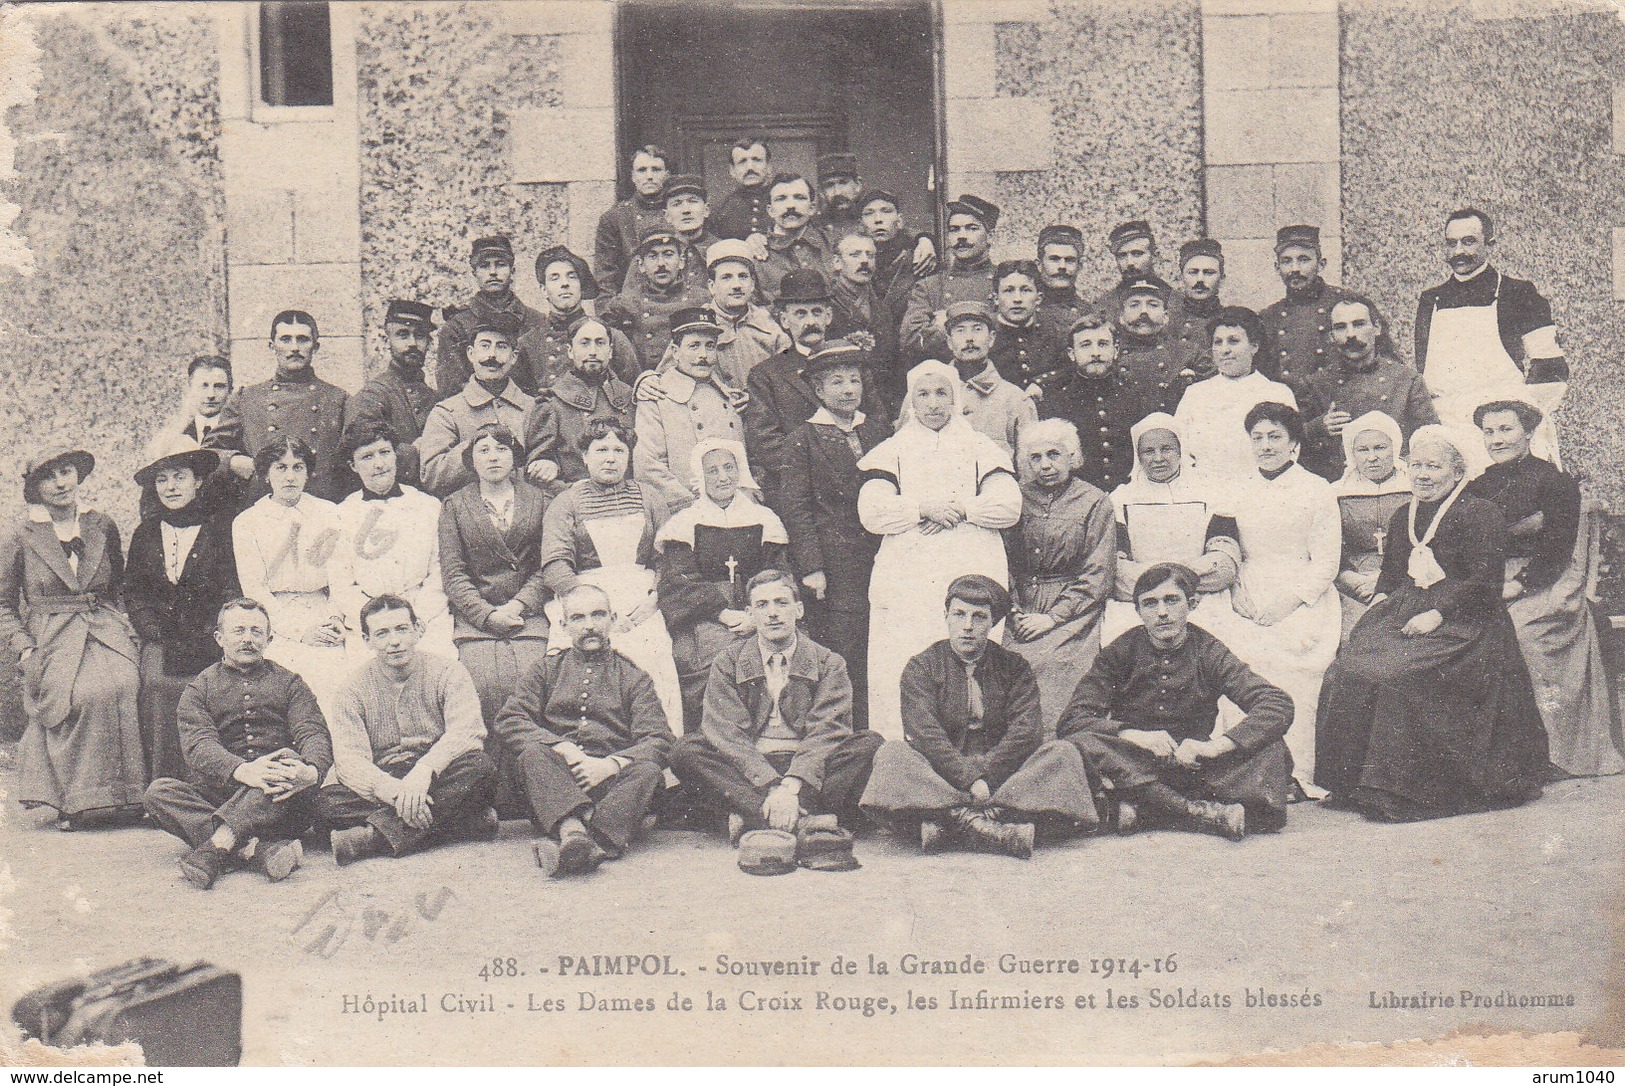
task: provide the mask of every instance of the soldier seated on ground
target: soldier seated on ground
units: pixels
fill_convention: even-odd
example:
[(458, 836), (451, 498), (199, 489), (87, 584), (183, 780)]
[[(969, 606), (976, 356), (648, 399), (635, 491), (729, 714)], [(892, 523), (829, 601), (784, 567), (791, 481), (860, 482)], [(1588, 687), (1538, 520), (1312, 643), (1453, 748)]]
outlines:
[(906, 664), (900, 686), (905, 743), (889, 742), (878, 752), (862, 805), (902, 835), (917, 836), (923, 852), (935, 852), (956, 845), (1030, 859), (1039, 822), (1050, 832), (1062, 833), (1097, 823), (1097, 816), (1085, 767), (1077, 749), (1063, 742), (1044, 742), (1039, 690), (1030, 664), (1021, 656), (991, 641), (991, 631), (1010, 614), (1010, 594), (992, 578), (972, 573), (950, 583), (944, 605), (948, 637), (928, 647)]
[[(1292, 784), (1292, 761), (1283, 739), (1293, 719), (1293, 702), (1285, 692), (1261, 679), (1210, 633), (1188, 622), (1198, 598), (1198, 576), (1184, 566), (1162, 562), (1147, 569), (1135, 582), (1133, 598), (1142, 626), (1125, 633), (1105, 648), (1077, 687), (1057, 726), (1058, 737), (1074, 744), (1096, 774), (1110, 784), (1117, 801), (1117, 832), (1128, 835), (1145, 823), (1215, 834), (1239, 841), (1247, 832), (1272, 832), (1283, 827)], [(1228, 697), (1246, 716), (1220, 735), (1215, 732), (1219, 697)]]

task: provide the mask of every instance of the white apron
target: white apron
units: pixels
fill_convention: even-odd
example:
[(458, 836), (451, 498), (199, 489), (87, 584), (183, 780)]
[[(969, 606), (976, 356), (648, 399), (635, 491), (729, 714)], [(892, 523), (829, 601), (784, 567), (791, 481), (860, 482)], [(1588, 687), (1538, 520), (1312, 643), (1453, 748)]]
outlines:
[[(682, 704), (670, 637), (662, 613), (656, 608), (650, 617), (633, 629), (624, 626), (627, 617), (646, 600), (652, 607), (656, 594), (656, 573), (638, 564), (638, 551), (646, 523), (643, 514), (630, 514), (587, 521), (585, 526), (602, 566), (579, 573), (579, 580), (604, 589), (619, 620), (611, 635), (611, 646), (649, 675), (673, 733), (682, 734)], [(563, 624), (561, 605), (557, 599), (549, 600), (544, 608), (551, 624), (549, 650), (570, 648), (572, 641)]]
[(1481, 432), (1473, 423), (1473, 412), (1482, 404), (1497, 400), (1522, 400), (1540, 408), (1545, 417), (1532, 436), (1531, 453), (1561, 466), (1553, 414), (1568, 387), (1566, 382), (1528, 385), (1515, 360), (1507, 352), (1499, 332), (1499, 281), (1490, 306), (1434, 309), (1430, 317), (1427, 363), (1424, 378), (1442, 423), (1456, 435), (1468, 462), (1468, 478), (1479, 475), (1490, 462)]

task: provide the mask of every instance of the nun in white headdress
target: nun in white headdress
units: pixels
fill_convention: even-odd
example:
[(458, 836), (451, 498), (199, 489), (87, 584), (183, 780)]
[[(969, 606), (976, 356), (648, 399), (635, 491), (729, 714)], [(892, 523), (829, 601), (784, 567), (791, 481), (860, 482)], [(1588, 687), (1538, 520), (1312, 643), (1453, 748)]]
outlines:
[(1529, 675), (1502, 594), (1507, 529), (1499, 506), (1462, 491), (1468, 463), (1451, 430), (1437, 424), (1419, 428), (1411, 437), (1409, 466), (1413, 496), (1391, 519), (1375, 599), (1324, 678), (1316, 734), (1315, 783), (1331, 792), (1331, 800), (1383, 821), (1409, 821), (1518, 805), (1539, 795), (1548, 760), (1547, 739)]
[(1395, 510), (1408, 502), (1411, 492), (1410, 478), (1400, 453), (1405, 444), (1399, 423), (1385, 412), (1371, 411), (1345, 426), (1342, 434), (1346, 471), (1332, 487), (1338, 500), (1342, 527), (1342, 560), (1335, 582), (1341, 596), (1343, 621), (1342, 640), (1346, 640), (1374, 596), (1387, 539), (1388, 525)]
[(983, 574), (1008, 587), (1008, 566), (1000, 531), (1018, 522), (1023, 498), (1008, 455), (989, 438), (973, 429), (962, 413), (959, 376), (951, 366), (929, 359), (909, 372), (907, 390), (908, 417), (899, 432), (874, 448), (858, 462), (863, 481), (858, 500), (859, 519), (867, 530), (883, 537), (873, 568), (870, 592), (870, 727), (887, 739), (903, 740), (899, 688), (903, 668), (912, 657), (946, 636), (944, 604), (947, 587), (958, 575)]

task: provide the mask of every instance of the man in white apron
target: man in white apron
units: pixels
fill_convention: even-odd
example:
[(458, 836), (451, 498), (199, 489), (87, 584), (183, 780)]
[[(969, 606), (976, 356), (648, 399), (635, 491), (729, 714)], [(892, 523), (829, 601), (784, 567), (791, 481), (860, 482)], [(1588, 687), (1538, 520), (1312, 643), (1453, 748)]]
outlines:
[(1441, 422), (1459, 436), (1458, 445), (1469, 452), (1469, 475), (1477, 475), (1489, 462), (1471, 418), (1478, 405), (1498, 399), (1522, 399), (1540, 408), (1545, 417), (1533, 436), (1532, 453), (1560, 464), (1553, 414), (1567, 390), (1569, 369), (1557, 340), (1549, 302), (1538, 293), (1533, 283), (1504, 275), (1487, 262), (1494, 239), (1493, 221), (1483, 211), (1467, 207), (1448, 216), (1444, 234), (1444, 257), (1453, 274), (1447, 282), (1422, 292), (1415, 324), (1417, 369), (1423, 372)]

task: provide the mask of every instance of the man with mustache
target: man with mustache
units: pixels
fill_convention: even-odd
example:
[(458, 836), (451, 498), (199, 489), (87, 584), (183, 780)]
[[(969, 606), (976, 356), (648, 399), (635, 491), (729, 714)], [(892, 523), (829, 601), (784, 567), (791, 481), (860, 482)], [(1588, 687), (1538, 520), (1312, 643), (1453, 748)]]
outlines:
[(518, 362), (519, 320), (511, 314), (496, 311), (478, 320), (467, 354), (472, 374), (461, 391), (444, 399), (431, 410), (416, 446), (421, 459), (423, 484), (432, 495), (444, 499), (474, 479), (464, 460), (464, 449), (483, 425), (499, 424), (513, 433), (522, 433), (525, 416), (535, 401), (510, 378)]
[(1292, 224), (1278, 229), (1275, 250), (1277, 271), (1286, 289), (1286, 296), (1259, 313), (1266, 329), (1266, 341), (1257, 355), (1256, 368), (1267, 377), (1295, 387), (1327, 362), (1327, 337), (1331, 307), (1346, 297), (1348, 293), (1321, 278), (1326, 264), (1321, 252), (1319, 227)]
[(1118, 362), (1117, 332), (1113, 324), (1099, 316), (1087, 313), (1075, 320), (1069, 329), (1068, 364), (1060, 377), (1049, 387), (1038, 408), (1043, 418), (1060, 418), (1071, 422), (1078, 428), (1082, 462), (1076, 473), (1108, 494), (1129, 479), (1134, 461), (1131, 427), (1150, 412), (1141, 403), (1141, 395)]
[[(1540, 386), (1521, 393), (1542, 408), (1546, 417), (1535, 432), (1535, 455), (1553, 457), (1556, 452), (1556, 433), (1550, 417), (1566, 390), (1570, 370), (1558, 339), (1550, 304), (1531, 282), (1506, 275), (1489, 263), (1497, 235), (1490, 215), (1470, 206), (1453, 212), (1446, 220), (1443, 240), (1444, 258), (1451, 271), (1450, 280), (1422, 292), (1415, 321), (1415, 365), (1426, 376), (1442, 422), (1465, 431), (1477, 406), (1496, 399), (1520, 398), (1520, 385)], [(1479, 444), (1468, 436), (1463, 443), (1476, 453)]]
[[(1397, 421), (1406, 440), (1421, 426), (1439, 422), (1432, 396), (1421, 374), (1379, 350), (1385, 325), (1374, 303), (1362, 296), (1350, 294), (1333, 306), (1330, 313), (1330, 339), (1334, 361), (1299, 383), (1297, 395), (1306, 423), (1306, 442), (1299, 459), (1303, 466), (1334, 483), (1345, 473), (1344, 428), (1369, 412), (1380, 411)], [(1404, 450), (1394, 449), (1396, 457)]]
[(1167, 304), (1171, 289), (1165, 281), (1153, 275), (1132, 277), (1119, 287), (1123, 297), (1122, 307), (1116, 315), (1119, 362), (1146, 410), (1172, 412), (1195, 373), (1195, 353), (1169, 336)]
[[(1180, 276), (1169, 306), (1169, 322), (1170, 334), (1192, 351), (1200, 359), (1206, 359), (1209, 349), (1209, 322), (1222, 306), (1220, 292), (1224, 277), (1224, 258), (1221, 244), (1214, 239), (1204, 238), (1185, 243), (1180, 249)], [(1197, 368), (1199, 375), (1209, 375), (1213, 367), (1205, 362)]]
[(1155, 268), (1157, 248), (1150, 226), (1145, 220), (1133, 220), (1116, 225), (1108, 234), (1108, 246), (1119, 272), (1118, 283), (1093, 299), (1087, 308), (1115, 320), (1126, 298), (1126, 292), (1130, 281), (1147, 277), (1156, 277)]
[[(707, 253), (707, 287), (710, 298), (709, 307), (721, 329), (717, 351), (718, 377), (730, 387), (737, 390), (745, 388), (749, 374), (755, 366), (790, 346), (790, 340), (765, 307), (756, 304), (758, 277), (763, 266), (748, 243), (735, 240), (717, 242)], [(640, 389), (654, 382), (647, 380), (640, 384)]]
[(899, 370), (897, 335), (899, 316), (893, 300), (882, 296), (876, 286), (878, 261), (876, 243), (863, 232), (850, 232), (836, 240), (830, 283), (832, 317), (827, 338), (851, 339), (866, 345), (872, 366), (868, 389), (871, 403), (865, 408), (889, 419), (894, 418), (903, 394), (904, 376)]
[[(818, 174), (820, 213), (815, 219), (832, 240), (865, 230), (863, 215), (869, 197), (864, 196), (864, 184), (858, 169), (856, 156), (848, 153), (831, 153), (818, 158)], [(899, 240), (899, 257), (905, 257), (903, 267), (912, 267), (915, 274), (928, 274), (936, 269), (936, 246), (928, 235), (904, 235)], [(895, 212), (897, 208), (895, 198), (881, 193), (889, 199)]]
[[(467, 381), (470, 373), (467, 352), (478, 322), (500, 311), (513, 315), (520, 322), (519, 335), (529, 331), (541, 322), (541, 314), (521, 301), (512, 290), (515, 258), (511, 240), (503, 234), (476, 239), (471, 246), (470, 261), (478, 289), (466, 306), (453, 312), (449, 306), (443, 313), (445, 322), (439, 333), (435, 386), (442, 397), (451, 395)], [(521, 357), (521, 371), (529, 372), (529, 363)]]
[(972, 194), (964, 194), (947, 204), (948, 245), (951, 262), (948, 268), (915, 283), (909, 293), (900, 333), (902, 351), (907, 359), (915, 360), (943, 356), (948, 350), (946, 321), (947, 308), (954, 303), (969, 301), (989, 302), (993, 294), (993, 266), (989, 256), (992, 233), (999, 221), (1000, 209), (990, 202)]
[(949, 305), (945, 322), (953, 365), (962, 383), (961, 400), (963, 413), (972, 427), (989, 437), (1008, 455), (1014, 456), (1019, 427), (1038, 418), (1034, 398), (1001, 376), (991, 357), (995, 336), (995, 318), (992, 310), (984, 301), (964, 301)]
[(684, 275), (687, 265), (681, 240), (669, 222), (648, 227), (641, 236), (626, 283), (619, 295), (599, 307), (599, 316), (628, 337), (637, 355), (639, 371), (648, 372), (659, 366), (671, 341), (670, 318), (680, 310), (706, 305), (709, 298), (702, 279), (699, 283), (689, 281)]
[(583, 316), (572, 329), (568, 354), (570, 367), (526, 413), (522, 438), (527, 454), (526, 474), (530, 481), (555, 494), (588, 475), (579, 444), (591, 418), (613, 417), (624, 429), (632, 429), (634, 408), (632, 388), (611, 372), (612, 330), (599, 319)]
[[(600, 292), (585, 260), (562, 245), (554, 245), (539, 254), (535, 266), (537, 281), (542, 290), (546, 306), (538, 325), (522, 334), (517, 346), (519, 356), (525, 360), (525, 368), (516, 367), (512, 378), (526, 393), (533, 396), (543, 395), (571, 366), (567, 355), (571, 339), (571, 329), (587, 315), (582, 302), (598, 299)], [(612, 334), (613, 356), (610, 363), (617, 375), (628, 380), (635, 378), (638, 371), (637, 357), (631, 342), (623, 332)]]
[[(307, 491), (332, 502), (343, 498), (353, 483), (340, 466), (339, 447), (343, 433), (346, 391), (315, 376), (314, 359), (321, 346), (315, 317), (301, 310), (284, 310), (273, 316), (269, 346), (276, 358), (276, 372), (270, 380), (238, 388), (228, 399), (215, 426), (200, 444), (209, 449), (231, 454), (228, 462), (232, 471), (245, 480), (253, 476), (253, 457), (262, 448), (281, 437), (300, 437), (315, 451), (317, 459)], [(256, 499), (266, 492), (262, 483), (256, 483), (243, 500)]]
[(1063, 224), (1045, 226), (1037, 236), (1036, 247), (1037, 264), (1041, 277), (1042, 308), (1064, 329), (1083, 312), (1085, 304), (1076, 291), (1076, 283), (1083, 244), (1082, 233), (1075, 227)]
[[(703, 481), (692, 476), (691, 455), (696, 444), (705, 436), (743, 442), (743, 424), (734, 405), (740, 393), (723, 383), (719, 376), (718, 341), (722, 331), (711, 308), (682, 309), (672, 317), (672, 343), (670, 367), (645, 378), (638, 387), (634, 418), (636, 441), (632, 453), (633, 472), (642, 487), (655, 489), (673, 512), (694, 502), (703, 490)], [(652, 384), (657, 387), (646, 396), (644, 386)], [(737, 242), (723, 242), (718, 245), (742, 245)]]
[(623, 854), (661, 787), (673, 737), (649, 676), (612, 647), (612, 630), (618, 617), (603, 589), (582, 581), (560, 599), (562, 621), (571, 638), (570, 648), (549, 655), (523, 676), (492, 727), (518, 769), (536, 826), (547, 836), (535, 846), (536, 862), (552, 877), (584, 874)]
[[(786, 329), (792, 345), (754, 368), (747, 379), (749, 399), (743, 411), (747, 451), (754, 477), (762, 484), (764, 498), (777, 512), (788, 437), (818, 411), (820, 403), (808, 376), (809, 359), (825, 344), (832, 317), (831, 291), (823, 276), (813, 269), (798, 269), (785, 275), (775, 311), (779, 324)], [(872, 415), (877, 407), (872, 397), (865, 397), (864, 410)]]
[(765, 236), (772, 225), (767, 212), (770, 151), (765, 142), (757, 137), (743, 137), (730, 148), (730, 174), (738, 185), (712, 213), (712, 229), (721, 239), (748, 240), (754, 235)]
[(816, 210), (811, 184), (799, 174), (779, 173), (769, 183), (768, 212), (773, 225), (766, 240), (767, 256), (759, 267), (760, 289), (769, 301), (777, 297), (781, 280), (791, 270), (809, 268), (828, 268), (833, 257), (833, 248), (824, 228), (813, 220)]
[(425, 421), (439, 398), (425, 380), (424, 367), (434, 326), (431, 308), (419, 301), (391, 300), (383, 327), (390, 356), (389, 368), (369, 381), (348, 401), (344, 414), (344, 428), (384, 425), (395, 435), (400, 480), (410, 485), (420, 485), (420, 461), (413, 442), (421, 435)]
[[(647, 227), (664, 223), (666, 210), (664, 192), (670, 170), (670, 158), (664, 150), (653, 144), (636, 149), (631, 158), (630, 172), (633, 191), (630, 198), (618, 202), (600, 217), (595, 237), (592, 276), (603, 290), (613, 292), (620, 290), (643, 232)], [(592, 280), (584, 278), (583, 285)]]
[(711, 246), (720, 239), (711, 228), (707, 190), (701, 177), (685, 175), (671, 178), (667, 183), (665, 197), (666, 221), (676, 233), (686, 264), (685, 274), (688, 281), (703, 287), (705, 280), (705, 254)]

